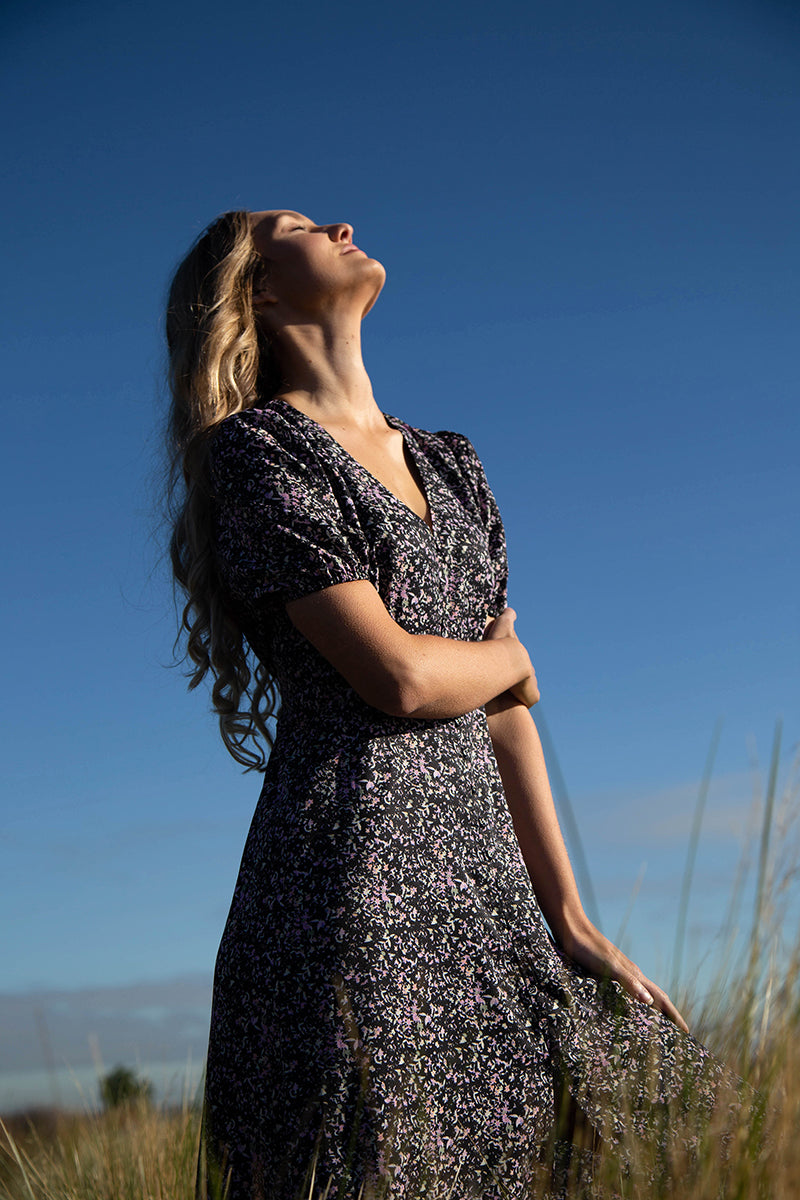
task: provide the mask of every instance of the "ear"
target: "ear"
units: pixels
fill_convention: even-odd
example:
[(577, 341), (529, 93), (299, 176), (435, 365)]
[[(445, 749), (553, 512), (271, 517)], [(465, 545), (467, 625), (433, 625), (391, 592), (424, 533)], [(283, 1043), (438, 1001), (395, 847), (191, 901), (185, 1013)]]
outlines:
[(270, 305), (278, 302), (278, 298), (270, 285), (268, 263), (262, 261), (261, 267), (256, 275), (253, 286), (253, 305), (254, 309), (262, 311)]
[(266, 282), (260, 282), (254, 291), (252, 299), (254, 309), (262, 311), (270, 305), (277, 303), (278, 298)]

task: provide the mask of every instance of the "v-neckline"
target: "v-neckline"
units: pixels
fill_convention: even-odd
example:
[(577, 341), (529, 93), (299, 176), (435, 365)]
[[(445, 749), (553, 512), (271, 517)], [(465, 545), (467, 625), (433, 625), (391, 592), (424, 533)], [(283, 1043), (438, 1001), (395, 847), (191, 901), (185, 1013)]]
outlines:
[(416, 520), (423, 524), (431, 534), (435, 534), (435, 518), (430, 496), (431, 492), (430, 481), (422, 456), (418, 456), (410, 438), (406, 432), (409, 427), (399, 419), (383, 412), (382, 415), (390, 427), (399, 429), (403, 438), (403, 442), (417, 468), (422, 484), (421, 490), (425, 499), (430, 522), (416, 512), (342, 445), (323, 425), (298, 408), (284, 400), (274, 399), (273, 403), (281, 406), (281, 409), (289, 409), (297, 414), (320, 434), (361, 471)]

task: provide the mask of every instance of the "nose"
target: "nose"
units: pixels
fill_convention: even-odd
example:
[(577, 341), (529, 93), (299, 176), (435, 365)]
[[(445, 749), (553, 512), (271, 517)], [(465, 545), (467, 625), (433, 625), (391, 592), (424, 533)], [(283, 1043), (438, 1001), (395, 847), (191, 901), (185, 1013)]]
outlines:
[(329, 235), (333, 241), (352, 242), (353, 238), (353, 228), (350, 224), (344, 223), (339, 223), (328, 226)]

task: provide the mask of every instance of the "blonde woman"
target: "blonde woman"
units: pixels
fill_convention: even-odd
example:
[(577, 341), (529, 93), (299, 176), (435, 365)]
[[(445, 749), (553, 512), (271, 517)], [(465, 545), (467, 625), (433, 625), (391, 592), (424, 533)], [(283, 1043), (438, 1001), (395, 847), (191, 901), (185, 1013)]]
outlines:
[(691, 1089), (710, 1109), (720, 1069), (695, 1041), (668, 996), (603, 936), (584, 914), (555, 813), (537, 731), (529, 711), (539, 697), (534, 671), (506, 600), (507, 567), (502, 522), (479, 458), (460, 432), (426, 432), (380, 410), (362, 359), (360, 325), (384, 285), (384, 267), (355, 243), (348, 223), (320, 225), (293, 210), (223, 214), (197, 241), (174, 276), (168, 311), (175, 474), (184, 484), (172, 542), (173, 569), (188, 598), (183, 619), (195, 685), (210, 672), (223, 740), (238, 762), (266, 772), (216, 963), (199, 1191), (204, 1196), (225, 1185), (230, 1200), (289, 1200), (329, 1188), (329, 1197), (437, 1195), (496, 1197), (523, 1194), (546, 1160), (562, 1174), (578, 1130), (593, 1143), (646, 1134), (653, 1112)]

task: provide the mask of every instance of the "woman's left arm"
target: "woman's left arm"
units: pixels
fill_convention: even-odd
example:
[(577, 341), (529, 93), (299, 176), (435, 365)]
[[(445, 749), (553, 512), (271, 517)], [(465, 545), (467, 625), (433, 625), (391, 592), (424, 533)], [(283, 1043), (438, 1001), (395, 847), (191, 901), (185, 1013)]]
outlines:
[(632, 996), (659, 1009), (682, 1029), (689, 1031), (686, 1023), (665, 992), (644, 976), (640, 970), (591, 923), (584, 912), (554, 806), (539, 735), (529, 710), (508, 692), (486, 706), (490, 735), (519, 845), (541, 909), (558, 943), (571, 958), (590, 972), (617, 980)]

